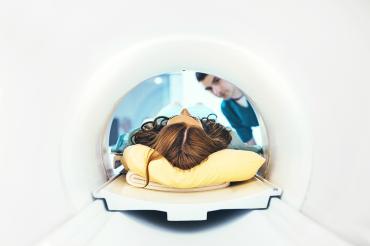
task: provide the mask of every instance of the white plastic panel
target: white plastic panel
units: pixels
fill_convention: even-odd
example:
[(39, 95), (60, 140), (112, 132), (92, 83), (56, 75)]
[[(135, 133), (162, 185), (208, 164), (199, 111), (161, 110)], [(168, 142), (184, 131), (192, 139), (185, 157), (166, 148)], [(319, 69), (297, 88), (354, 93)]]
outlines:
[[(232, 43), (217, 41), (192, 35), (187, 36), (175, 36), (150, 40), (131, 47), (119, 53), (103, 67), (95, 73), (76, 104), (73, 108), (73, 115), (70, 119), (62, 146), (62, 169), (70, 197), (77, 207), (84, 207), (91, 199), (89, 195), (97, 186), (99, 180), (90, 178), (102, 173), (104, 157), (107, 153), (105, 138), (108, 131), (108, 123), (112, 113), (124, 94), (140, 82), (150, 77), (165, 72), (186, 69), (211, 73), (232, 81), (249, 95), (253, 100), (254, 104), (263, 117), (268, 132), (269, 142), (270, 162), (267, 179), (273, 182), (284, 190), (284, 200), (298, 208), (302, 205), (309, 180), (311, 171), (312, 146), (310, 129), (305, 112), (301, 107), (300, 101), (282, 78), (270, 67), (247, 49)], [(223, 59), (213, 59), (213, 57), (222, 57)], [(157, 61), (161, 56), (161, 62)]]
[[(302, 217), (299, 211), (356, 245), (370, 245), (370, 198), (365, 195), (370, 184), (368, 158), (370, 131), (369, 91), (370, 43), (370, 2), (341, 0), (265, 1), (191, 1), (181, 5), (175, 1), (109, 1), (104, 4), (83, 0), (57, 2), (16, 0), (2, 2), (0, 9), (1, 48), (0, 105), (2, 114), (1, 141), (1, 183), (3, 199), (8, 198), (1, 206), (2, 245), (30, 245), (91, 203), (91, 191), (106, 181), (100, 161), (102, 155), (98, 136), (105, 126), (95, 115), (89, 118), (89, 110), (96, 108), (100, 117), (114, 106), (110, 101), (106, 107), (100, 97), (117, 99), (137, 82), (153, 74), (185, 65), (224, 76), (241, 86), (253, 99), (265, 118), (271, 145), (272, 162), (271, 179), (285, 190), (283, 200), (295, 205), (296, 211), (276, 209), (257, 211), (235, 223), (204, 234), (187, 235), (165, 232), (136, 221), (125, 214), (104, 213), (100, 216), (112, 218), (108, 224), (94, 235), (90, 245), (112, 245), (123, 240), (116, 236), (126, 230), (128, 242), (140, 233), (155, 239), (158, 245), (180, 243), (184, 244), (204, 242), (212, 244), (232, 235), (232, 245), (252, 243), (265, 246), (269, 241), (277, 245), (299, 245), (297, 237), (311, 245), (340, 245), (327, 239), (325, 232), (308, 223), (296, 223), (295, 218)], [(197, 49), (191, 54), (178, 43), (178, 52), (188, 53), (187, 59), (173, 50), (160, 50), (157, 56), (144, 56), (148, 63), (138, 62), (134, 56), (126, 56), (130, 66), (111, 68), (130, 76), (118, 76), (113, 87), (109, 76), (100, 76), (100, 83), (117, 90), (105, 93), (91, 77), (104, 64), (108, 64), (112, 57), (138, 43), (161, 37), (169, 37), (180, 33), (186, 37), (195, 36), (217, 41), (237, 44), (257, 56), (285, 78), (285, 86), (274, 78), (257, 80), (244, 75), (255, 70), (254, 62), (239, 64), (240, 59), (222, 59), (229, 54), (212, 45), (203, 46), (213, 54), (206, 56)], [(60, 245), (73, 245), (72, 241), (59, 237), (55, 242)], [(296, 95), (287, 103), (281, 103), (286, 95)], [(266, 237), (254, 240), (260, 231), (266, 231)], [(85, 92), (91, 87), (97, 87), (97, 93)], [(294, 111), (289, 106), (296, 103), (302, 104)], [(167, 55), (172, 53), (180, 60), (170, 59)], [(306, 141), (302, 134), (308, 135), (313, 141)], [(158, 65), (153, 67), (147, 64), (154, 60)], [(308, 116), (303, 120), (297, 110)], [(85, 228), (91, 225), (85, 221)], [(300, 126), (305, 122), (309, 127)]]
[(261, 178), (256, 177), (250, 180), (241, 182), (233, 183), (226, 188), (209, 191), (204, 191), (184, 193), (159, 191), (156, 191), (135, 187), (126, 183), (125, 176), (120, 175), (106, 183), (94, 193), (94, 197), (105, 199), (108, 209), (114, 211), (137, 210), (153, 210), (167, 212), (167, 220), (173, 221), (206, 220), (208, 212), (217, 210), (228, 209), (260, 209), (267, 208), (271, 197), (282, 195), (282, 190), (266, 181)]

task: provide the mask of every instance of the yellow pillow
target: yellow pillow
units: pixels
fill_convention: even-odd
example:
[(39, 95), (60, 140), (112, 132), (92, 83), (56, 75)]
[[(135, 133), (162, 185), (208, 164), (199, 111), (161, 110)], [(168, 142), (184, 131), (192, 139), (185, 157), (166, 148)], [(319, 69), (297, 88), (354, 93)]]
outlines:
[[(176, 188), (190, 188), (221, 184), (227, 182), (240, 181), (247, 180), (253, 177), (264, 163), (265, 159), (259, 155), (250, 151), (229, 149), (225, 149), (211, 154), (209, 157), (200, 164), (188, 170), (183, 170), (173, 166), (163, 157), (159, 159), (151, 161), (149, 168), (150, 180), (161, 184)], [(121, 161), (127, 170), (129, 170), (143, 177), (146, 177), (146, 165), (148, 154), (152, 148), (139, 144), (129, 146), (125, 149)]]

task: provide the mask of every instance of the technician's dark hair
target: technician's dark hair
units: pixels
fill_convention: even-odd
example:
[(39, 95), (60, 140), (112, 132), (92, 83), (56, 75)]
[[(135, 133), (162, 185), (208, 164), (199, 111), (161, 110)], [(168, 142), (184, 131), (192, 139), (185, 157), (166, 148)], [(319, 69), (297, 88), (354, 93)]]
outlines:
[(232, 138), (229, 130), (222, 125), (216, 122), (215, 117), (218, 117), (214, 114), (211, 114), (200, 119), (203, 128), (195, 126), (190, 126), (184, 123), (176, 123), (167, 126), (168, 117), (160, 116), (151, 121), (145, 123), (141, 126), (140, 130), (133, 134), (131, 138), (132, 143), (145, 145), (153, 149), (155, 151), (149, 151), (146, 166), (146, 182), (145, 187), (149, 184), (149, 163), (154, 160), (164, 157), (175, 167), (185, 170), (190, 169), (198, 165), (203, 161), (208, 158), (209, 155), (217, 151), (227, 148)]
[(196, 78), (198, 81), (199, 82), (203, 81), (208, 74), (199, 72), (197, 72), (195, 73), (196, 77)]

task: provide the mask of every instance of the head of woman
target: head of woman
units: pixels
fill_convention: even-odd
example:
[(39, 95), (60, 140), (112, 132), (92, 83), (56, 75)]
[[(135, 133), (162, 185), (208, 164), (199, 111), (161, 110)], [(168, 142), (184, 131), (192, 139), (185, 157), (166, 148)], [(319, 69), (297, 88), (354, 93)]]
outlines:
[(185, 170), (190, 169), (205, 160), (211, 154), (215, 152), (226, 148), (231, 140), (230, 132), (224, 127), (209, 116), (204, 118), (198, 119), (190, 115), (187, 109), (182, 109), (181, 114), (170, 118), (162, 116), (156, 118), (152, 121), (144, 123), (139, 131), (134, 134), (131, 141), (136, 144), (142, 144), (150, 147), (156, 151), (149, 154), (146, 173), (146, 186), (149, 181), (149, 163), (153, 160), (164, 157), (175, 167)]

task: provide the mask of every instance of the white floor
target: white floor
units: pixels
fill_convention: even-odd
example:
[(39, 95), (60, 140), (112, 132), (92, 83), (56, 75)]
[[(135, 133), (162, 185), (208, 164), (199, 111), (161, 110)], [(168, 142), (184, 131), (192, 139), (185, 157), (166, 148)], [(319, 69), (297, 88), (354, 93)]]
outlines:
[(218, 211), (210, 213), (207, 221), (182, 222), (167, 222), (165, 213), (147, 211), (107, 212), (101, 200), (95, 201), (81, 213), (58, 230), (47, 237), (40, 245), (91, 245), (95, 246), (120, 245), (125, 245), (129, 243), (135, 245), (148, 245), (152, 246), (161, 245), (235, 245), (272, 245), (276, 246), (319, 245), (327, 245), (334, 246), (349, 245), (304, 216), (291, 208), (279, 199), (272, 198), (269, 209), (252, 211), (242, 210)]

